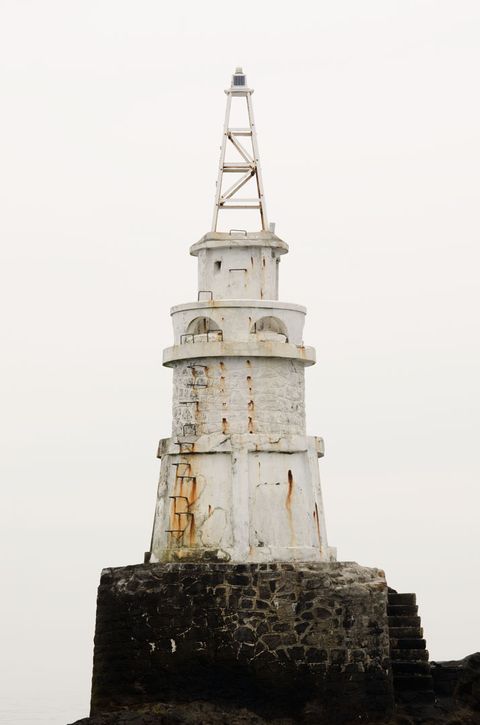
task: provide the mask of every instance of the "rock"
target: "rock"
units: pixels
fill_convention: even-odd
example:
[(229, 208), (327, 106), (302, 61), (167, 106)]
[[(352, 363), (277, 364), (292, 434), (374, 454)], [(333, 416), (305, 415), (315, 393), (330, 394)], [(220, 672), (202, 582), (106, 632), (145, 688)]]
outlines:
[(457, 702), (469, 707), (474, 710), (480, 711), (480, 651), (457, 661), (431, 662), (431, 671), (434, 682), (435, 693), (440, 698), (452, 698)]
[[(100, 714), (87, 718), (82, 719), (71, 725), (264, 725), (268, 722), (253, 712), (244, 708), (231, 708), (225, 705), (221, 706), (211, 703), (199, 701), (195, 701), (187, 704), (156, 704), (138, 709), (124, 709), (109, 713)], [(268, 721), (269, 725), (293, 725), (294, 720), (282, 718)]]

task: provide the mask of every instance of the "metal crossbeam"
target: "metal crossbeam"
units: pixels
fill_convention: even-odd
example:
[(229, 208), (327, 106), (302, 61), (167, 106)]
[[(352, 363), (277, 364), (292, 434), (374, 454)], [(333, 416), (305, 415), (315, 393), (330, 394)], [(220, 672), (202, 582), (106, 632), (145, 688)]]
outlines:
[[(241, 68), (237, 68), (232, 78), (231, 87), (225, 91), (227, 95), (227, 100), (223, 134), (216, 190), (212, 227), (212, 231), (217, 231), (220, 210), (237, 209), (250, 209), (259, 210), (262, 230), (268, 230), (268, 225), (265, 201), (251, 95), (254, 91), (246, 86), (246, 78)], [(230, 118), (232, 103), (232, 98), (243, 98), (246, 103), (249, 126), (245, 128), (230, 128)], [(257, 193), (255, 198), (243, 199), (236, 196), (242, 187), (251, 179), (255, 181)], [(222, 191), (224, 176), (223, 175), (233, 173), (242, 175), (227, 189)], [(233, 148), (240, 158), (236, 161), (225, 161), (227, 150)], [(239, 140), (239, 136), (250, 140), (251, 150), (247, 149)]]

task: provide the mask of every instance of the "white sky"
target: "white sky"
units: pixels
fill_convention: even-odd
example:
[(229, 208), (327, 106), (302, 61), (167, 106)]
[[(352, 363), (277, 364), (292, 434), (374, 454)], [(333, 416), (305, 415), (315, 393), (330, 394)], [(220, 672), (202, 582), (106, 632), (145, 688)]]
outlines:
[(281, 299), (308, 306), (305, 342), (316, 346), (319, 363), (307, 372), (308, 430), (325, 438), (327, 455), (321, 463), (329, 538), (340, 558), (385, 568), (390, 586), (416, 593), (432, 659), (459, 658), (480, 648), (478, 556), (480, 379), (479, 308), (480, 4), (474, 0), (372, 0), (201, 2), (164, 3), (145, 0), (0, 0), (0, 208), (2, 340), (1, 537), (3, 583), (0, 610), (2, 625), (0, 723), (70, 722), (88, 712), (96, 588), (102, 566), (141, 562), (150, 537), (159, 465), (154, 456), (158, 439), (170, 433), (171, 372), (160, 365), (162, 348), (171, 345), (169, 306), (196, 298), (196, 268), (187, 248), (209, 229), (225, 101), (224, 91), (234, 67), (242, 63), (255, 93), (254, 100), (269, 215), (292, 250), (281, 264)]

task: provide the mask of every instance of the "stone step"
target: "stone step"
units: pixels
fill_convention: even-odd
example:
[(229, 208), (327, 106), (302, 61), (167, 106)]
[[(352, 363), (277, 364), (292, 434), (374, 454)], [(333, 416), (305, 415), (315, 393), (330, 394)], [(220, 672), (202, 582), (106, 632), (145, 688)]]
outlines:
[(402, 638), (398, 639), (392, 638), (390, 640), (390, 646), (392, 650), (398, 649), (415, 650), (421, 649), (426, 649), (426, 639), (406, 638)]
[(398, 593), (388, 592), (388, 605), (416, 605), (416, 593)]
[(392, 670), (394, 676), (404, 674), (414, 674), (412, 675), (420, 674), (431, 675), (430, 664), (428, 661), (404, 661), (396, 660), (391, 662)]
[(428, 650), (424, 649), (404, 649), (396, 648), (390, 650), (390, 657), (392, 662), (396, 660), (409, 661), (428, 661), (429, 657)]
[(394, 674), (393, 680), (394, 684), (394, 689), (396, 692), (407, 691), (417, 692), (422, 691), (433, 691), (433, 678), (428, 674)]
[(389, 634), (390, 638), (399, 639), (405, 638), (410, 639), (418, 638), (421, 639), (423, 638), (423, 627), (389, 627)]
[(414, 616), (418, 614), (418, 605), (393, 605), (389, 603), (387, 607), (387, 614), (390, 616)]
[(421, 618), (418, 616), (388, 616), (388, 621), (389, 627), (420, 627), (421, 623)]

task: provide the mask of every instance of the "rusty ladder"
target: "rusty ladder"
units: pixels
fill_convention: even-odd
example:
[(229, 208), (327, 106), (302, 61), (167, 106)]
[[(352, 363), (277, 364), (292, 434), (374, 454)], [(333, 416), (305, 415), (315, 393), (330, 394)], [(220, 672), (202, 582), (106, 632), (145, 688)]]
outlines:
[[(185, 531), (186, 531), (190, 520), (193, 516), (193, 514), (189, 509), (191, 505), (187, 496), (181, 495), (172, 495), (168, 497), (173, 500), (174, 515), (178, 517), (178, 522), (179, 528), (171, 529), (167, 529), (166, 533), (176, 536), (177, 541), (182, 542)], [(175, 488), (178, 480), (179, 481), (190, 483), (196, 482), (196, 477), (191, 475), (190, 476), (191, 467), (189, 463), (181, 462), (176, 462), (172, 464), (176, 469), (175, 482)], [(183, 499), (186, 503), (186, 511), (177, 511), (177, 500)], [(186, 517), (185, 524), (182, 529), (182, 516)], [(183, 473), (178, 473), (181, 466), (185, 466)]]

